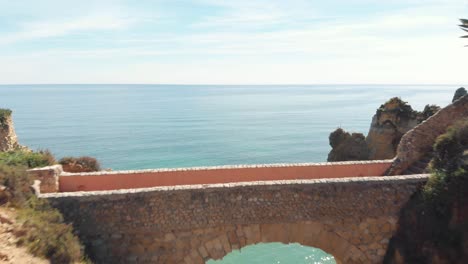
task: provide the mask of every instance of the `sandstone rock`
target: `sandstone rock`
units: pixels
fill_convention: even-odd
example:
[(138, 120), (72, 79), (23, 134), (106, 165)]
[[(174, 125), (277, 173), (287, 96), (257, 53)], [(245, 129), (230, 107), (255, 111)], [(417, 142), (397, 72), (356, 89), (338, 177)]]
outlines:
[(5, 152), (15, 150), (21, 147), (18, 143), (17, 136), (14, 127), (12, 117), (12, 111), (8, 109), (0, 109), (0, 151)]
[(355, 133), (351, 134), (340, 128), (331, 133), (329, 137), (330, 145), (333, 147), (328, 156), (328, 161), (374, 160), (390, 159), (395, 156), (397, 147), (403, 135), (414, 127), (439, 111), (441, 107), (434, 105), (426, 105), (422, 113), (412, 109), (410, 105), (399, 98), (394, 97), (379, 107), (372, 119), (371, 125), (367, 137), (360, 133)]
[(396, 157), (391, 167), (387, 173), (387, 175), (399, 175), (429, 152), (432, 151), (434, 143), (437, 137), (446, 132), (447, 128), (458, 121), (465, 119), (468, 115), (468, 96), (467, 94), (439, 111), (425, 122), (412, 129), (409, 133), (405, 134), (398, 146)]
[(452, 102), (453, 102), (457, 100), (465, 95), (467, 95), (468, 94), (467, 90), (463, 87), (459, 87), (461, 88), (457, 89), (452, 100)]
[(370, 152), (369, 155), (369, 159), (387, 159), (395, 157), (397, 147), (400, 140), (403, 135), (418, 124), (418, 113), (412, 109), (410, 105), (400, 99), (401, 98), (394, 97), (381, 106), (377, 111), (372, 120), (371, 126), (366, 141)]
[(45, 193), (58, 192), (59, 188), (59, 176), (62, 174), (63, 170), (61, 165), (46, 166), (48, 167), (37, 168), (28, 170), (27, 172), (31, 179), (40, 181), (38, 193)]

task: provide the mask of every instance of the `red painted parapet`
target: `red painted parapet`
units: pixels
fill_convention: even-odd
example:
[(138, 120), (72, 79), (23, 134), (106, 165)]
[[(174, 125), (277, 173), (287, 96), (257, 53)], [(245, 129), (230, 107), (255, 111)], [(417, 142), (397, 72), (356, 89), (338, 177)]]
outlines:
[(63, 173), (59, 178), (59, 188), (60, 192), (109, 190), (143, 188), (150, 187), (202, 184), (208, 184), (242, 182), (282, 180), (315, 179), (372, 176), (382, 176), (392, 163), (392, 160), (380, 160), (378, 161), (362, 161), (319, 163), (252, 165), (183, 168), (169, 169), (99, 172), (89, 173)]

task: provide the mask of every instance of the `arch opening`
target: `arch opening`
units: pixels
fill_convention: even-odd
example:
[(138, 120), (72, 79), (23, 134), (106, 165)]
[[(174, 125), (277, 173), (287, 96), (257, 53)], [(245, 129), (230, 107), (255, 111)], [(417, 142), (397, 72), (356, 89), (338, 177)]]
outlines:
[(220, 264), (243, 263), (259, 264), (268, 263), (286, 263), (309, 264), (336, 264), (335, 258), (330, 254), (318, 248), (306, 246), (296, 243), (286, 244), (279, 242), (273, 242), (271, 243), (261, 243), (247, 246), (239, 250), (234, 250), (219, 260), (210, 260), (205, 263), (210, 264)]
[[(186, 263), (206, 263), (210, 260), (220, 260), (233, 251), (245, 251), (248, 246), (269, 243), (278, 243), (284, 245), (296, 244), (296, 245), (319, 249), (333, 256), (335, 263), (339, 264), (346, 263), (354, 264), (357, 263), (369, 263), (371, 262), (365, 254), (357, 247), (335, 232), (321, 223), (312, 221), (289, 223), (275, 224), (261, 224), (241, 225), (231, 226), (215, 236), (211, 236), (202, 242), (200, 246), (192, 249), (189, 255), (186, 255), (184, 259)], [(236, 262), (208, 262), (215, 264), (235, 263)], [(274, 262), (264, 261), (264, 263), (276, 263)]]

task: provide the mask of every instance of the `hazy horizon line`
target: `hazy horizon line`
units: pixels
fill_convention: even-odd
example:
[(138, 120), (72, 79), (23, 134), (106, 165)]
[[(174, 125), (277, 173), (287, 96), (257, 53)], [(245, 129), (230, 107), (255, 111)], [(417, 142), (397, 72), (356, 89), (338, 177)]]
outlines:
[(455, 83), (275, 83), (253, 84), (243, 83), (235, 84), (213, 83), (150, 83), (0, 83), (0, 86), (30, 86), (35, 85), (35, 86), (58, 85), (141, 85), (174, 86), (312, 86), (323, 85), (327, 86), (342, 85), (358, 85), (369, 86), (373, 85), (396, 86), (408, 85), (415, 86), (447, 86), (451, 85), (458, 86), (462, 86), (465, 84)]

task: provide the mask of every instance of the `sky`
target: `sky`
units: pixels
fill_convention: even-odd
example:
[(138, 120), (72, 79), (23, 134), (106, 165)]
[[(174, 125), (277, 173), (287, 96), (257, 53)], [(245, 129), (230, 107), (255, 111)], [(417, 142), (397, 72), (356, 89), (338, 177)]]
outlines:
[(468, 0), (314, 0), (230, 0), (151, 0), (126, 1), (64, 0), (0, 0), (0, 84), (100, 83), (203, 84), (459, 84), (468, 83), (466, 71), (468, 60), (468, 40), (459, 38), (463, 33), (457, 26), (459, 18), (468, 17)]

